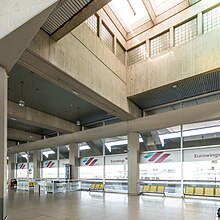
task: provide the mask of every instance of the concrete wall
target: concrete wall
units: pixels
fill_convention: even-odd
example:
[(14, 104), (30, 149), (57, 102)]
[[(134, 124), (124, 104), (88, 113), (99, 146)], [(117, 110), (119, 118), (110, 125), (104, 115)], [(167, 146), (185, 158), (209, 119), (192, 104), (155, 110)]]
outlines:
[[(45, 74), (49, 74), (60, 82), (65, 81), (71, 86), (71, 79), (74, 79), (75, 82), (83, 86), (83, 92), (89, 90), (90, 95), (97, 94), (107, 102), (117, 107), (129, 114), (134, 118), (140, 115), (140, 111), (134, 104), (127, 100), (126, 87), (126, 68), (120, 61), (95, 34), (93, 34), (85, 24), (82, 24), (73, 31), (57, 42), (56, 42), (41, 30), (39, 32), (31, 43), (28, 49), (33, 54), (35, 54), (60, 70), (59, 75), (55, 76), (54, 72), (48, 72)], [(118, 112), (114, 108), (112, 112)]]
[(146, 91), (190, 77), (200, 74), (208, 72), (212, 70), (220, 68), (220, 61), (219, 57), (220, 45), (220, 28), (219, 28), (205, 34), (200, 35), (196, 38), (188, 42), (181, 45), (175, 47), (171, 47), (168, 51), (153, 57), (151, 57), (140, 63), (133, 65), (128, 68), (127, 78), (128, 90), (128, 96), (132, 96), (140, 93)]

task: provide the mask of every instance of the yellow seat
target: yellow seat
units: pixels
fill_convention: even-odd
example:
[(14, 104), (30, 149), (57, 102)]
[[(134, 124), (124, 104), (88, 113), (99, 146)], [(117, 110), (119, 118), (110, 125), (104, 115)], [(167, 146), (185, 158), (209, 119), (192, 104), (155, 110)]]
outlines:
[(202, 187), (195, 187), (194, 195), (204, 195), (204, 188)]
[(101, 184), (95, 184), (95, 188), (96, 190), (99, 189), (100, 185)]
[(164, 193), (165, 187), (163, 186), (159, 186), (158, 185), (157, 190), (156, 192), (160, 193)]
[(150, 192), (156, 192), (157, 190), (157, 186), (152, 186), (154, 185), (150, 186)]
[(204, 195), (207, 196), (214, 196), (214, 188), (205, 188), (204, 191)]
[(220, 196), (220, 188), (215, 188), (215, 196)]
[(104, 184), (99, 184), (99, 188), (100, 190), (104, 190)]
[(151, 191), (150, 190), (150, 185), (144, 185), (143, 189), (143, 193)]
[(194, 187), (188, 187), (188, 185), (185, 189), (185, 194), (189, 195), (193, 195), (194, 193)]
[(91, 184), (90, 189), (95, 189), (96, 185), (97, 184)]

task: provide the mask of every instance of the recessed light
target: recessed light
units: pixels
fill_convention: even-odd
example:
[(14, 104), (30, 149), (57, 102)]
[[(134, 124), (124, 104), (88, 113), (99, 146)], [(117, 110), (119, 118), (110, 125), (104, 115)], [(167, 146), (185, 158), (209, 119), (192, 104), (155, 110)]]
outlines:
[(70, 104), (70, 108), (71, 107), (74, 105)]
[(73, 94), (78, 95), (80, 94), (76, 91), (74, 90), (73, 90), (72, 89)]
[(174, 88), (174, 89), (178, 87), (177, 85), (173, 85), (172, 88)]

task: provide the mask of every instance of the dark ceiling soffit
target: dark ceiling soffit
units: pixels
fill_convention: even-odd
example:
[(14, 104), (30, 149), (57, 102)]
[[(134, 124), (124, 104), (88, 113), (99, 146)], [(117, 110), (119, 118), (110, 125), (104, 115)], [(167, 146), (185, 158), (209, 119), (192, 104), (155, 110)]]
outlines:
[(127, 97), (138, 106), (143, 109), (153, 108), (154, 107), (159, 106), (177, 101), (188, 99), (194, 97), (200, 96), (204, 94), (211, 94), (216, 91), (220, 91), (220, 70), (214, 70), (214, 71), (196, 76), (164, 86), (147, 91), (130, 97)]
[(80, 10), (71, 18), (58, 29), (53, 33), (51, 35), (53, 39), (57, 41), (59, 40), (74, 29), (82, 23), (92, 15), (94, 14), (103, 7), (111, 1), (112, 0), (93, 0), (86, 5)]

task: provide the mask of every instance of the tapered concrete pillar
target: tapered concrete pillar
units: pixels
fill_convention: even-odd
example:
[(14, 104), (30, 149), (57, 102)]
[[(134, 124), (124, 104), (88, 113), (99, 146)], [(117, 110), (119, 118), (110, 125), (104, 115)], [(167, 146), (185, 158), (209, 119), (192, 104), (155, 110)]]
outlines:
[(78, 144), (74, 143), (73, 143), (68, 146), (70, 146), (69, 155), (69, 162), (71, 166), (70, 180), (71, 179), (78, 179), (79, 175), (78, 177)]
[(16, 172), (16, 155), (14, 154), (9, 154), (8, 157), (8, 184), (10, 185), (12, 179), (16, 179), (15, 170)]
[(41, 167), (40, 165), (41, 163), (41, 157), (40, 152), (41, 154), (40, 150), (34, 150), (33, 153), (33, 178), (36, 179), (40, 179), (40, 175), (41, 171), (40, 173), (41, 169), (40, 171)]
[(139, 150), (139, 133), (135, 132), (132, 132), (128, 134), (128, 194), (131, 195), (138, 195), (140, 191), (139, 190)]
[(7, 215), (6, 194), (7, 174), (7, 77), (6, 70), (2, 67), (0, 65), (0, 169), (0, 219), (6, 219)]

